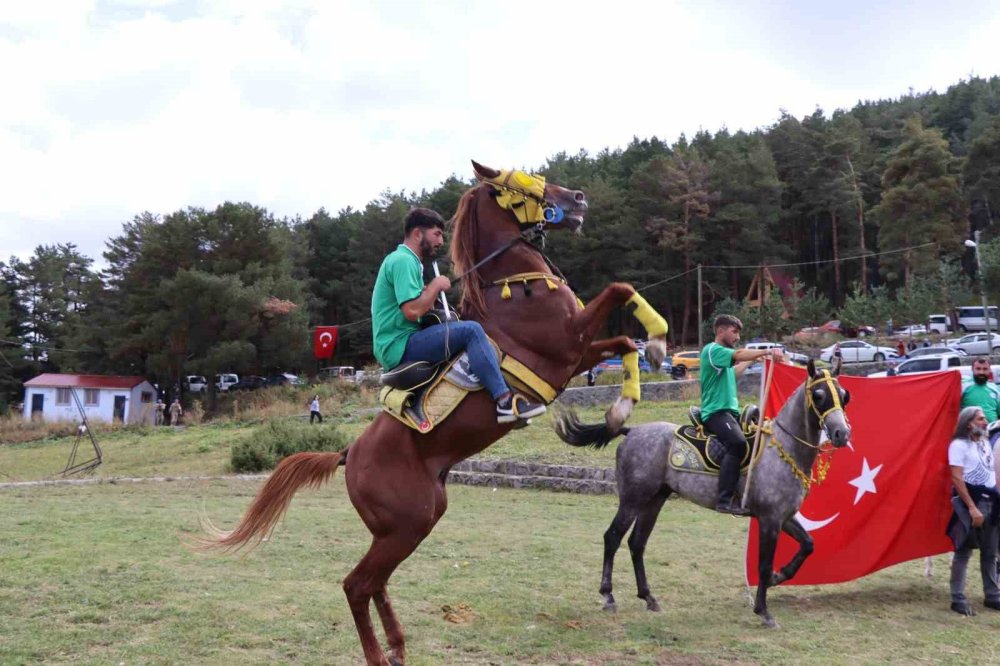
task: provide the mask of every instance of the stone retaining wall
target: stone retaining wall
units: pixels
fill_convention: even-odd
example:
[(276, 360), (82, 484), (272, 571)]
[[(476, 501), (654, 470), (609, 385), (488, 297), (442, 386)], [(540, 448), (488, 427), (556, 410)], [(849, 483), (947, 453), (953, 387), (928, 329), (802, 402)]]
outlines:
[(494, 487), (535, 488), (548, 490), (589, 494), (616, 494), (614, 469), (528, 463), (514, 460), (483, 460), (471, 459), (459, 463), (453, 467), (448, 478), (449, 483)]

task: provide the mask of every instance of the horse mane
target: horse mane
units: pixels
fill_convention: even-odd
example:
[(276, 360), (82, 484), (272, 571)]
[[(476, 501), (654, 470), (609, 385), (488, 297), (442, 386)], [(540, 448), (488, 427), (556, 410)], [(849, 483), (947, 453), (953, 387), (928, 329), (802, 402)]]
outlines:
[[(476, 264), (476, 249), (479, 241), (477, 206), (478, 199), (484, 188), (481, 184), (466, 191), (461, 198), (454, 216), (450, 223), (453, 231), (450, 249), (450, 254), (455, 275), (458, 276), (463, 274)], [(477, 270), (467, 276), (462, 282), (459, 309), (465, 317), (476, 317), (481, 320), (488, 318), (484, 292)]]

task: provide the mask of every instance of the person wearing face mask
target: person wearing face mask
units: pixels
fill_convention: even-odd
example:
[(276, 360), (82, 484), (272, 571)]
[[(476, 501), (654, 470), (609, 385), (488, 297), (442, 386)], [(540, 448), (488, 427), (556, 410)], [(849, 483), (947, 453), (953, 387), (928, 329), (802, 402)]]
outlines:
[(1000, 589), (997, 578), (998, 518), (1000, 514), (1000, 494), (998, 496), (993, 454), (986, 437), (987, 421), (982, 409), (976, 405), (961, 409), (953, 438), (948, 448), (948, 463), (954, 488), (952, 502), (954, 513), (948, 527), (948, 533), (956, 547), (950, 575), (951, 610), (962, 615), (975, 615), (965, 594), (966, 570), (974, 547), (980, 548), (980, 565), (986, 609), (1000, 610)]
[(964, 382), (962, 388), (961, 407), (977, 406), (982, 409), (988, 424), (1000, 419), (1000, 388), (992, 381), (992, 370), (988, 359), (984, 357), (977, 357), (974, 362), (972, 368), (972, 379)]

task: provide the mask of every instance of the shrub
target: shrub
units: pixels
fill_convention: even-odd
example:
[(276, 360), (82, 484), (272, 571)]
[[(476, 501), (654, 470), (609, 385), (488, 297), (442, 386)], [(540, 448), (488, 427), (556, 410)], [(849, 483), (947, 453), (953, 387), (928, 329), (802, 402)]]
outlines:
[(233, 445), (231, 452), (231, 465), (234, 472), (258, 472), (273, 468), (284, 458), (295, 453), (306, 451), (341, 451), (348, 445), (348, 438), (333, 425), (322, 424), (314, 426), (304, 423), (287, 420), (273, 420), (256, 429), (248, 439)]

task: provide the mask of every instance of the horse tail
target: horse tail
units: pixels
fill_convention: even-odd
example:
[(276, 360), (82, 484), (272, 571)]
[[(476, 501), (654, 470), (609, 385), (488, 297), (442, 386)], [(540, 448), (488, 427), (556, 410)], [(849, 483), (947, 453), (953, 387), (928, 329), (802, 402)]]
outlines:
[(217, 549), (229, 552), (236, 551), (248, 546), (252, 549), (268, 538), (288, 507), (296, 491), (303, 486), (318, 488), (328, 480), (342, 463), (347, 451), (337, 452), (305, 452), (294, 454), (282, 460), (255, 497), (237, 526), (229, 533), (215, 528), (206, 518), (202, 517), (202, 525), (208, 534), (197, 540), (197, 547), (203, 550)]
[(558, 407), (555, 411), (553, 422), (553, 428), (560, 439), (566, 443), (578, 447), (590, 446), (595, 449), (602, 449), (618, 436), (627, 435), (630, 429), (627, 427), (621, 426), (615, 429), (606, 423), (594, 424), (583, 424), (573, 409)]

